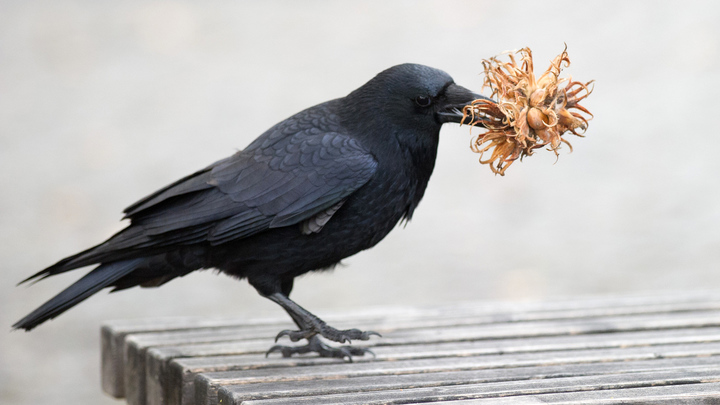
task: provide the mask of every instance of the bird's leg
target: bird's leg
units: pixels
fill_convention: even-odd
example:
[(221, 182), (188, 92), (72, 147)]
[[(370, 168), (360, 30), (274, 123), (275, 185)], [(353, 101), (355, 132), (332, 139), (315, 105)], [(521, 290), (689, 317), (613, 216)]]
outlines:
[(271, 348), (268, 353), (279, 351), (286, 357), (296, 354), (315, 352), (324, 357), (350, 358), (354, 355), (363, 355), (367, 352), (373, 353), (367, 349), (344, 346), (336, 348), (325, 345), (318, 337), (322, 336), (329, 340), (342, 343), (350, 342), (352, 340), (368, 340), (372, 335), (381, 336), (377, 333), (372, 331), (360, 331), (359, 329), (339, 330), (328, 325), (319, 318), (297, 304), (282, 293), (273, 293), (267, 297), (282, 306), (300, 329), (296, 331), (284, 330), (277, 335), (276, 340), (283, 336), (288, 336), (294, 342), (304, 339), (308, 340), (308, 345), (294, 347), (277, 345)]
[(304, 339), (308, 339), (318, 334), (329, 340), (341, 343), (349, 342), (352, 340), (368, 340), (372, 335), (381, 336), (377, 333), (372, 331), (362, 331), (358, 329), (340, 330), (334, 328), (328, 325), (319, 318), (303, 308), (281, 293), (273, 293), (267, 297), (284, 308), (301, 329), (296, 331), (286, 330), (282, 331), (277, 335), (276, 340), (283, 336), (287, 336), (294, 342)]

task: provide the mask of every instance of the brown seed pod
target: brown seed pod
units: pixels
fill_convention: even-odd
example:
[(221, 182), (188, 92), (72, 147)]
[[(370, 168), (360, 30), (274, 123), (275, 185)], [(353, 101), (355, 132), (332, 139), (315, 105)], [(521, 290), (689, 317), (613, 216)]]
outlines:
[(549, 117), (545, 114), (537, 107), (530, 107), (527, 116), (528, 123), (530, 127), (534, 130), (539, 130), (544, 129), (549, 121)]
[[(477, 136), (471, 146), (472, 150), (481, 154), (480, 162), (489, 165), (493, 172), (502, 175), (514, 161), (533, 154), (533, 151), (546, 145), (557, 155), (562, 142), (567, 144), (572, 152), (572, 145), (561, 137), (568, 132), (582, 137), (593, 114), (578, 103), (584, 99), (592, 92), (591, 81), (584, 83), (574, 81), (570, 78), (559, 78), (563, 65), (569, 66), (570, 62), (566, 49), (551, 62), (550, 66), (539, 78), (535, 79), (532, 54), (530, 48), (524, 48), (514, 53), (520, 56), (519, 64), (512, 52), (508, 54), (509, 62), (502, 62), (496, 57), (482, 61), (485, 72), (484, 87), (488, 87), (497, 101), (479, 99), (464, 107), (463, 112), (473, 125), (481, 124), (486, 131)], [(483, 154), (493, 149), (489, 159), (483, 160)]]
[(530, 106), (532, 107), (536, 107), (540, 106), (542, 102), (546, 99), (547, 91), (545, 88), (537, 88), (532, 94), (530, 98)]

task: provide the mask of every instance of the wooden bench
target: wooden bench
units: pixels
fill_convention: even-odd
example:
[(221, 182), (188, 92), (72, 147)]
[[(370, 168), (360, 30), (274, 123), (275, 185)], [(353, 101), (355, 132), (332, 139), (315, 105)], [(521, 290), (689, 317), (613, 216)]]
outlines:
[(102, 378), (104, 391), (133, 405), (182, 404), (398, 404), (437, 402), (452, 404), (659, 404), (720, 403), (720, 292), (694, 294), (614, 297), (527, 303), (477, 303), (428, 308), (378, 308), (342, 314), (318, 314), (338, 328), (355, 327), (379, 331), (384, 337), (354, 344), (371, 347), (377, 357), (356, 357), (353, 363), (307, 356), (283, 358), (276, 353), (268, 358), (264, 355), (279, 330), (294, 327), (287, 318), (188, 318), (110, 322), (102, 327)]

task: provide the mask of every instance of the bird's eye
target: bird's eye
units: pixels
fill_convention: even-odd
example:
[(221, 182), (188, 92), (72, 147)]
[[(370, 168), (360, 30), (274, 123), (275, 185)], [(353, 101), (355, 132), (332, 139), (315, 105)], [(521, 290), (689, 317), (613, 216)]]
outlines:
[(417, 96), (415, 100), (416, 104), (419, 106), (424, 108), (430, 106), (432, 102), (432, 98), (425, 96)]

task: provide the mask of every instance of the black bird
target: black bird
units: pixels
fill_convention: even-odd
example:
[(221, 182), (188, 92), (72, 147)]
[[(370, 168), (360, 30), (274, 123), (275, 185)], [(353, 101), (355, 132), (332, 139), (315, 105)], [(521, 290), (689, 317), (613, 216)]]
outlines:
[(262, 295), (282, 306), (300, 330), (279, 332), (294, 341), (307, 338), (309, 345), (298, 347), (275, 346), (269, 351), (280, 351), (285, 357), (295, 353), (318, 352), (321, 356), (348, 357), (366, 352), (346, 345), (335, 349), (320, 342), (318, 335), (341, 344), (355, 339), (366, 340), (375, 332), (334, 329), (289, 298), (294, 278), (310, 271), (332, 268), (342, 259), (376, 245), (402, 220), (410, 219), (424, 193), (435, 164), (441, 124), (463, 121), (462, 107), (481, 96), (455, 84), (446, 72), (422, 65), (404, 64), (389, 68), (349, 95), (311, 107), (273, 126), (243, 150), (175, 182), (133, 204), (123, 211), (130, 224), (105, 242), (64, 259), (23, 281), (43, 278), (94, 264), (99, 266), (12, 326), (27, 330), (57, 316), (105, 287), (113, 287), (112, 292), (136, 286), (158, 286), (196, 270), (214, 268), (240, 279), (245, 278)]

